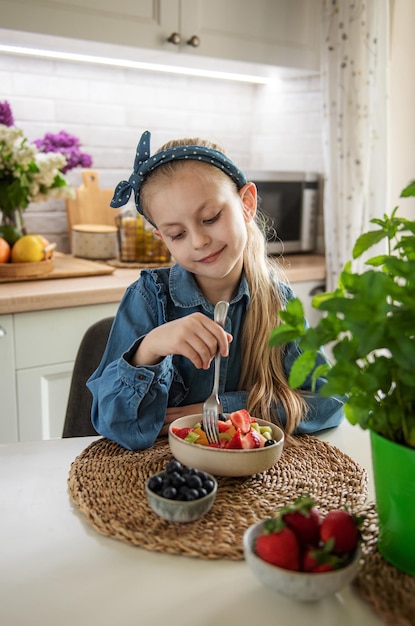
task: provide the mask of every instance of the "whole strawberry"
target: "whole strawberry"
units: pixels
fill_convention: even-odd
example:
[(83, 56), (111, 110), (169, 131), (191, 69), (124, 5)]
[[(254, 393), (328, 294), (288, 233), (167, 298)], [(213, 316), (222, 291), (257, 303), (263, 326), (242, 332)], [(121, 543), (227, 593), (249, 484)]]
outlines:
[(282, 518), (286, 525), (294, 531), (300, 543), (301, 547), (312, 546), (317, 546), (320, 539), (320, 528), (321, 518), (314, 500), (308, 496), (300, 496), (293, 504), (283, 508), (281, 511)]
[(345, 510), (331, 510), (323, 520), (320, 527), (320, 538), (323, 543), (332, 542), (332, 551), (334, 554), (341, 555), (354, 551), (357, 546), (359, 538), (359, 520), (355, 518), (352, 514)]
[(330, 542), (321, 547), (308, 547), (305, 551), (302, 558), (302, 571), (307, 572), (323, 572), (332, 571), (340, 568), (344, 565), (346, 561), (345, 557), (341, 557), (332, 553), (330, 550)]
[(299, 571), (300, 567), (300, 547), (295, 533), (282, 522), (281, 518), (273, 518), (265, 522), (263, 534), (258, 536), (256, 542), (256, 554), (262, 559), (273, 565), (289, 570), (295, 571)]

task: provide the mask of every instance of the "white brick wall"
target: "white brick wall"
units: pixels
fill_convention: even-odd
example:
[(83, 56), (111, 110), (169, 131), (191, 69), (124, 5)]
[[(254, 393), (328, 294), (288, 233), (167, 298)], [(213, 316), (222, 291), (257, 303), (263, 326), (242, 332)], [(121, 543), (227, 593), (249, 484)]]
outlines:
[[(151, 130), (153, 150), (169, 139), (184, 136), (202, 136), (218, 142), (242, 168), (251, 169), (299, 170), (322, 171), (321, 117), (321, 93), (319, 77), (290, 79), (266, 86), (90, 65), (30, 58), (23, 59), (12, 55), (0, 54), (0, 101), (8, 100), (12, 107), (16, 125), (22, 128), (30, 141), (40, 137), (45, 133), (65, 130), (79, 137), (85, 151), (93, 156), (93, 169), (97, 170), (101, 188), (113, 188), (119, 180), (130, 174), (137, 141), (143, 130)], [(25, 220), (29, 232), (40, 232), (58, 244), (58, 250), (69, 252), (65, 205), (64, 200), (31, 205), (26, 211)], [(76, 188), (81, 182), (81, 172), (78, 168), (67, 175)]]

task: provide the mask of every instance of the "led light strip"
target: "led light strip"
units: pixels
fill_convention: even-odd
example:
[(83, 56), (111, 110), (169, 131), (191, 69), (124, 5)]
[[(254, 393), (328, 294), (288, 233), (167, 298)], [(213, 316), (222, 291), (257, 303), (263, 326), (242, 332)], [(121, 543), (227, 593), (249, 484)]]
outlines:
[(45, 58), (118, 67), (148, 71), (161, 72), (173, 74), (179, 74), (200, 77), (234, 81), (258, 84), (268, 84), (270, 80), (268, 77), (202, 69), (191, 68), (162, 64), (137, 61), (126, 59), (121, 59), (76, 53), (56, 51), (0, 44), (0, 52), (9, 54), (22, 55)]

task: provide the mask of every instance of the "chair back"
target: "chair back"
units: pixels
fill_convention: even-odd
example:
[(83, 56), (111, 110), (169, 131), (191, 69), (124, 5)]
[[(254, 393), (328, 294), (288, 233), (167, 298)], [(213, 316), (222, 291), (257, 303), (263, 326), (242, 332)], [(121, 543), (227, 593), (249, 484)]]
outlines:
[(75, 361), (71, 382), (62, 436), (63, 438), (74, 437), (93, 436), (98, 434), (94, 428), (91, 421), (92, 395), (86, 385), (88, 379), (98, 366), (104, 352), (114, 317), (108, 317), (94, 323), (87, 330), (79, 347)]

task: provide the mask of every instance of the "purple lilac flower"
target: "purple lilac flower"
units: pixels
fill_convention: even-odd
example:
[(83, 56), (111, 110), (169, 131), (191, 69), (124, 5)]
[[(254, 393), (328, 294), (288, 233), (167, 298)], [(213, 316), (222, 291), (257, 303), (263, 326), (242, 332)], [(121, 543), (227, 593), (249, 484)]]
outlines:
[(3, 101), (5, 102), (0, 102), (0, 124), (2, 124), (9, 127), (14, 125), (14, 120), (12, 112), (10, 105), (7, 101)]
[(63, 169), (61, 170), (63, 174), (74, 168), (79, 166), (85, 168), (92, 166), (92, 159), (90, 155), (81, 151), (80, 148), (81, 144), (78, 138), (64, 131), (60, 131), (58, 134), (46, 133), (44, 137), (33, 142), (41, 152), (58, 152), (64, 155), (67, 159), (67, 163)]

